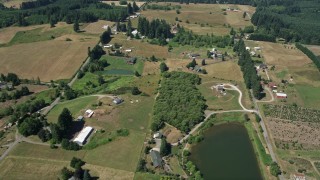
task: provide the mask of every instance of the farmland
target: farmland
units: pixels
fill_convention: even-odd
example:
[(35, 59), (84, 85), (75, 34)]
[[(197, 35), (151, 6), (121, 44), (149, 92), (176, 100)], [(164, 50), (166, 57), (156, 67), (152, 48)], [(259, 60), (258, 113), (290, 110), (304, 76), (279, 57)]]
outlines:
[[(168, 5), (172, 7), (177, 6), (182, 7), (178, 9), (180, 12), (178, 15), (175, 10), (163, 11), (165, 10), (146, 10), (142, 11), (142, 15), (150, 19), (154, 19), (160, 17), (168, 22), (172, 23), (176, 23), (175, 18), (176, 17), (180, 20), (179, 24), (190, 30), (198, 34), (203, 34), (212, 33), (218, 35), (225, 35), (229, 33), (231, 27), (236, 29), (240, 28), (244, 28), (246, 26), (251, 25), (250, 21), (246, 18), (242, 18), (243, 11), (249, 11), (253, 12), (254, 8), (249, 7), (245, 6), (227, 5), (206, 4), (188, 5), (176, 3), (156, 3), (156, 5)], [(227, 11), (224, 16), (223, 10), (229, 8), (236, 8), (240, 11)]]
[[(6, 46), (0, 48), (0, 53), (2, 57), (0, 67), (0, 72), (5, 73), (12, 72), (17, 74), (22, 77), (31, 79), (39, 77), (43, 81), (47, 82), (51, 80), (68, 79), (76, 72), (87, 56), (87, 51), (88, 47), (92, 47), (97, 43), (98, 39), (97, 37), (71, 33), (72, 31), (72, 25), (61, 24), (52, 29), (41, 28), (25, 31), (18, 31)], [(70, 41), (66, 41), (66, 37), (72, 40)], [(52, 39), (53, 36), (56, 39)]]

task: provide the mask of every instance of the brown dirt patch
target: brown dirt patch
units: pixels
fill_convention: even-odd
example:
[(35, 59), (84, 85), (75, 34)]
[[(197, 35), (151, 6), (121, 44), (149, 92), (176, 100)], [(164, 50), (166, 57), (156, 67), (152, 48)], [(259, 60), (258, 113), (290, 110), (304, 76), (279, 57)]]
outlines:
[(163, 128), (162, 132), (165, 137), (166, 135), (166, 139), (168, 143), (174, 143), (178, 141), (182, 136), (182, 135), (181, 131), (174, 127), (169, 125), (167, 125)]
[(153, 74), (157, 74), (160, 73), (160, 63), (158, 62), (152, 62), (146, 61), (144, 64), (143, 75)]
[(288, 45), (274, 43), (266, 42), (258, 42), (259, 45), (262, 49), (262, 53), (265, 60), (267, 64), (279, 66), (296, 67), (300, 67), (313, 62), (305, 55), (299, 50), (292, 46)]
[(12, 72), (18, 74), (22, 78), (26, 78), (30, 79), (40, 77), (41, 81), (46, 81), (62, 79), (69, 79), (77, 71), (80, 66), (85, 60), (87, 56), (87, 51), (88, 47), (92, 47), (97, 43), (97, 38), (93, 38), (82, 41), (84, 42), (61, 41), (57, 40), (39, 42), (22, 44), (15, 45), (13, 46), (0, 48), (1, 59), (0, 66), (0, 72), (5, 73)]
[(213, 77), (220, 79), (227, 80), (232, 80), (236, 81), (241, 82), (243, 81), (242, 74), (240, 68), (236, 63), (237, 62), (229, 61), (224, 61), (226, 62), (221, 62), (204, 66), (204, 67), (208, 73), (208, 76)]

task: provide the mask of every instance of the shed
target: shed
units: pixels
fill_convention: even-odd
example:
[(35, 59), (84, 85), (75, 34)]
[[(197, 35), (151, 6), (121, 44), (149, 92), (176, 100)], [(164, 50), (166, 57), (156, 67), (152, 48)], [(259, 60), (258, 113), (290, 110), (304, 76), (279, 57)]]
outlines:
[(162, 138), (163, 134), (160, 132), (156, 132), (153, 136), (154, 139), (158, 139)]
[(276, 93), (277, 98), (287, 98), (287, 94), (283, 93)]
[(125, 52), (132, 52), (132, 49), (126, 49)]
[(94, 113), (94, 111), (90, 109), (89, 109), (87, 110), (86, 110), (85, 114), (88, 118), (92, 117), (92, 116)]
[(123, 102), (123, 99), (122, 99), (118, 97), (117, 97), (113, 99), (113, 103), (115, 104), (119, 104)]
[(162, 166), (162, 160), (159, 152), (157, 151), (151, 150), (150, 153), (151, 159), (154, 167), (157, 167)]
[(102, 28), (106, 30), (109, 28), (109, 25), (104, 25)]
[(272, 82), (269, 82), (268, 85), (269, 88), (273, 89), (277, 89), (277, 87), (276, 83)]
[(138, 30), (135, 30), (130, 33), (134, 36), (135, 36), (139, 33)]
[(225, 91), (224, 86), (225, 85), (220, 84), (222, 85), (217, 85), (216, 88), (216, 90), (221, 92), (224, 91)]
[(93, 130), (93, 128), (89, 126), (88, 126), (83, 129), (81, 131), (78, 135), (78, 136), (72, 141), (80, 145), (81, 146), (83, 146), (86, 142), (86, 140), (89, 136)]
[(250, 51), (252, 49), (250, 47), (246, 47), (246, 50)]
[(83, 121), (84, 119), (84, 117), (82, 116), (78, 116), (77, 121)]
[(110, 44), (106, 44), (108, 45), (104, 45), (104, 48), (110, 48), (114, 45)]

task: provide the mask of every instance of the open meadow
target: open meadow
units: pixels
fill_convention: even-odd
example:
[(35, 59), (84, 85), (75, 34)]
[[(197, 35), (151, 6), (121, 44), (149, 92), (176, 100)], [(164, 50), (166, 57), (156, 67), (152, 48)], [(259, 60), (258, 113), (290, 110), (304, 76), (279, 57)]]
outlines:
[[(172, 24), (177, 23), (175, 19), (177, 17), (180, 25), (198, 34), (210, 34), (212, 33), (216, 35), (227, 35), (230, 30), (230, 26), (236, 29), (245, 27), (251, 24), (248, 18), (242, 18), (244, 11), (248, 11), (253, 12), (254, 8), (243, 6), (226, 5), (214, 4), (204, 4), (190, 5), (175, 3), (151, 3), (151, 4), (173, 7), (182, 7), (180, 8), (176, 8), (180, 11), (179, 15), (175, 10), (167, 10), (169, 11), (161, 10), (154, 10), (146, 9), (140, 13), (149, 19), (155, 19), (157, 18), (164, 19)], [(240, 9), (237, 11), (222, 11), (228, 8), (235, 8)], [(138, 22), (133, 21), (133, 25)]]
[(47, 82), (51, 80), (66, 79), (71, 78), (85, 60), (86, 60), (88, 47), (93, 47), (98, 42), (98, 38), (94, 36), (86, 36), (88, 35), (74, 33), (72, 29), (72, 25), (68, 25), (64, 23), (60, 23), (54, 28), (41, 27), (31, 30), (17, 32), (10, 42), (0, 48), (1, 61), (0, 62), (0, 72), (5, 73), (12, 72), (17, 74), (22, 78), (35, 79), (38, 77), (43, 81)]

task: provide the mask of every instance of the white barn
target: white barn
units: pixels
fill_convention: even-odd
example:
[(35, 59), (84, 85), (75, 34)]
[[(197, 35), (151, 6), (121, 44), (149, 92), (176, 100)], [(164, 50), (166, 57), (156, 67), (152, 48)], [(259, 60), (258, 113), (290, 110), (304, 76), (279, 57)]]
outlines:
[(92, 127), (88, 126), (83, 129), (81, 131), (78, 135), (78, 136), (72, 141), (80, 145), (81, 146), (83, 146), (85, 144), (86, 140), (89, 136), (93, 129)]

